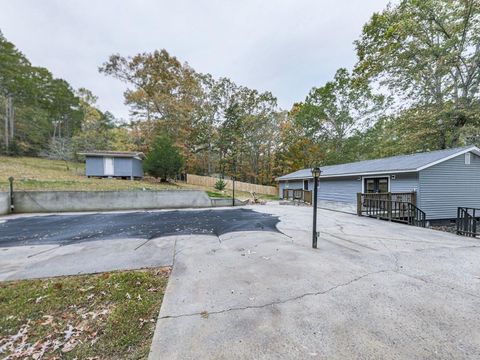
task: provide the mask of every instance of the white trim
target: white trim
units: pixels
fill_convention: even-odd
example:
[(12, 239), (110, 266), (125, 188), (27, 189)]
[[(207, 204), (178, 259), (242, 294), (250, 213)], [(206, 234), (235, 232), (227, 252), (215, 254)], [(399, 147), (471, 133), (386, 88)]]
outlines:
[(443, 162), (451, 159), (468, 152), (473, 152), (478, 156), (480, 156), (480, 149), (475, 146), (471, 147), (463, 150), (451, 155), (433, 162), (418, 168), (417, 167), (417, 171), (420, 171), (425, 169)]
[(370, 176), (363, 176), (361, 177), (362, 187), (362, 193), (365, 193), (364, 184), (364, 179), (377, 178), (387, 178), (388, 180), (388, 192), (391, 192), (391, 178), (389, 174), (384, 174), (386, 175)]

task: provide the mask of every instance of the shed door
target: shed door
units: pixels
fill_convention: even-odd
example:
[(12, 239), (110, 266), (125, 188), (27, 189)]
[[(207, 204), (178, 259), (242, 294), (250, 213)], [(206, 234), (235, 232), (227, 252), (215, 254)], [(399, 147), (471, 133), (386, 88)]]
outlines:
[(104, 158), (104, 175), (109, 176), (113, 176), (114, 174), (114, 159), (112, 158)]

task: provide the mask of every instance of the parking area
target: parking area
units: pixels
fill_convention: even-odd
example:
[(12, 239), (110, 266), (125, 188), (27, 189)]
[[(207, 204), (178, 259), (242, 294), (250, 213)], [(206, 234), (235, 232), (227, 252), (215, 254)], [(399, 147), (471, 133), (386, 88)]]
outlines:
[(256, 212), (250, 209), (236, 208), (223, 211), (205, 210), (150, 211), (132, 212), (82, 213), (16, 216), (0, 218), (0, 280), (8, 280), (91, 273), (107, 271), (172, 265), (176, 240), (185, 236), (206, 235), (217, 237), (236, 231), (250, 231), (254, 230), (279, 232), (276, 227), (279, 218), (269, 214)]
[[(114, 218), (88, 218), (94, 229), (102, 228), (101, 233), (80, 239), (69, 238), (63, 244), (61, 232), (54, 238), (37, 228), (30, 236), (26, 232), (18, 245), (12, 237), (0, 248), (1, 278), (6, 279), (70, 272), (103, 271), (108, 267), (173, 265), (173, 269), (160, 313), (150, 355), (150, 359), (226, 359), (289, 359), (293, 358), (330, 359), (360, 358), (371, 359), (428, 359), (435, 358), (480, 359), (480, 243), (475, 239), (326, 210), (319, 210), (318, 226), (320, 231), (319, 249), (311, 250), (311, 208), (272, 204), (238, 209), (224, 209), (117, 214), (123, 220), (114, 224)], [(0, 231), (5, 231), (5, 227), (12, 219), (0, 225)], [(137, 227), (146, 224), (141, 235)], [(129, 222), (132, 230), (121, 224)], [(122, 232), (109, 231), (118, 227)]]

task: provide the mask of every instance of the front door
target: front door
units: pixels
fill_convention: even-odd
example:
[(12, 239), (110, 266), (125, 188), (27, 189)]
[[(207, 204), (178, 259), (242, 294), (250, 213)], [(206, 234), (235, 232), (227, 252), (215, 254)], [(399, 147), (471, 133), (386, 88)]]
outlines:
[(114, 160), (115, 159), (106, 157), (105, 159), (104, 157), (104, 175), (107, 176), (113, 176), (114, 174)]
[(387, 193), (389, 189), (389, 178), (387, 177), (383, 177), (379, 178), (365, 178), (364, 181), (364, 193)]

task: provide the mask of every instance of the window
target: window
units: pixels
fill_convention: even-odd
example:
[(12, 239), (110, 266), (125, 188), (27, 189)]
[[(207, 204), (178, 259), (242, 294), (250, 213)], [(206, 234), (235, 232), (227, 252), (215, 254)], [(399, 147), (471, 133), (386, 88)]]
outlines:
[(309, 190), (309, 182), (308, 180), (304, 180), (303, 183), (303, 190)]
[(365, 178), (364, 181), (364, 193), (385, 193), (389, 191), (389, 178), (387, 177), (383, 177), (379, 178)]
[(471, 161), (471, 153), (469, 152), (467, 153), (465, 153), (465, 165), (470, 165)]

